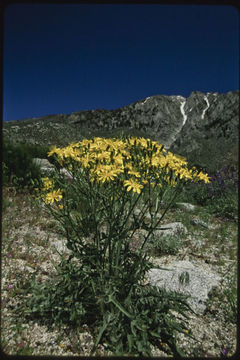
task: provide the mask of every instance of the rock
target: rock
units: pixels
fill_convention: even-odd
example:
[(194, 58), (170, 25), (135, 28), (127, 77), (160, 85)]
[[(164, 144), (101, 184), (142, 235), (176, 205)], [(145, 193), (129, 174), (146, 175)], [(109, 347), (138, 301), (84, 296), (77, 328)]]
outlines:
[(171, 271), (153, 268), (148, 273), (148, 281), (154, 286), (164, 288), (168, 291), (174, 291), (185, 294), (190, 296), (188, 303), (197, 314), (203, 314), (205, 310), (209, 292), (220, 284), (221, 277), (217, 274), (212, 272), (210, 268), (205, 266), (205, 268), (198, 264), (195, 264), (189, 261), (184, 260), (182, 261), (175, 261), (171, 264), (163, 267)]
[(54, 172), (55, 170), (55, 169), (54, 165), (50, 163), (47, 159), (34, 158), (33, 160), (34, 162), (35, 163), (40, 166), (41, 172), (44, 173)]
[(54, 165), (50, 163), (47, 159), (35, 158), (33, 160), (36, 164), (40, 166), (41, 169), (54, 169)]
[[(33, 158), (35, 159), (33, 159), (36, 164), (40, 166), (42, 172), (54, 172), (55, 170), (55, 169), (54, 165), (50, 163), (47, 159)], [(67, 178), (71, 180), (72, 178), (72, 177), (68, 170), (64, 168), (62, 168), (61, 170), (60, 168), (60, 173), (61, 173), (67, 176)], [(82, 169), (79, 170), (82, 171)]]
[(46, 261), (41, 263), (41, 271), (40, 269), (41, 274), (47, 276), (51, 277), (55, 275), (56, 275), (56, 270), (52, 263), (48, 260)]
[[(187, 115), (187, 120), (185, 125), (177, 135), (175, 141), (171, 144), (170, 151), (182, 155), (192, 162), (198, 159), (202, 159), (201, 166), (209, 168), (210, 163), (216, 168), (222, 167), (223, 161), (228, 152), (232, 151), (233, 146), (238, 143), (239, 105), (239, 91), (235, 92), (228, 92), (227, 94), (211, 93), (205, 94), (194, 90), (187, 99), (184, 110)], [(213, 161), (208, 155), (214, 153)]]
[[(185, 226), (180, 222), (173, 222), (175, 223), (171, 223), (160, 226), (157, 230), (154, 230), (152, 234), (154, 238), (163, 237), (167, 237), (172, 236), (170, 237), (175, 237), (187, 234), (187, 230)], [(140, 238), (145, 238), (148, 234), (149, 231), (147, 229), (143, 228), (139, 229), (138, 229), (137, 233)]]
[(160, 226), (160, 230), (156, 230), (152, 233), (156, 236), (175, 236), (188, 233), (187, 232), (187, 230), (185, 226), (180, 222), (173, 222), (175, 223), (171, 223)]
[(179, 202), (175, 204), (177, 205), (176, 206), (181, 209), (189, 211), (194, 211), (196, 207), (193, 205), (189, 203)]
[(205, 222), (199, 219), (194, 219), (196, 218), (192, 219), (191, 218), (190, 223), (193, 225), (199, 225), (203, 227), (208, 229), (209, 227)]
[(72, 252), (67, 248), (66, 243), (67, 245), (67, 240), (63, 239), (61, 240), (55, 240), (50, 242), (50, 245), (55, 248), (58, 252), (62, 254), (62, 253), (71, 254)]
[(46, 168), (42, 167), (41, 169), (42, 173), (51, 173), (55, 171), (55, 169), (53, 168)]
[[(134, 211), (134, 213), (137, 217), (138, 218), (142, 217), (141, 216), (141, 210), (137, 208)], [(146, 212), (145, 217), (144, 215), (144, 220), (151, 221), (151, 216), (149, 212)], [(158, 212), (156, 215), (155, 219), (159, 219), (161, 216), (162, 215)]]
[[(146, 245), (146, 248), (149, 249), (149, 246), (154, 248), (155, 239), (158, 242), (163, 240), (165, 249), (167, 245), (167, 244), (175, 242), (174, 248), (178, 247), (177, 243), (178, 244), (181, 245), (181, 238), (176, 238), (187, 233), (187, 230), (185, 226), (180, 222), (174, 222), (176, 223), (172, 223), (166, 224), (161, 226), (160, 229), (153, 231), (152, 236), (150, 234), (149, 240)], [(142, 241), (148, 236), (149, 230), (143, 228), (139, 229), (138, 229), (133, 237), (131, 244), (131, 248), (135, 250), (137, 249), (139, 245), (139, 240), (142, 245)], [(166, 242), (164, 241), (166, 237), (169, 237)], [(151, 244), (153, 245), (149, 245), (149, 241)]]

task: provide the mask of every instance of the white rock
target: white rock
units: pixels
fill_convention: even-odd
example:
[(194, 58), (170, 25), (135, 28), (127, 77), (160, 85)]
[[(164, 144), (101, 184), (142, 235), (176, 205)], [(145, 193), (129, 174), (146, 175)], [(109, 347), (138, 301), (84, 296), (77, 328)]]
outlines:
[(180, 222), (173, 222), (175, 223), (171, 223), (160, 226), (160, 229), (153, 232), (155, 236), (176, 236), (182, 234), (186, 234), (187, 232), (187, 230), (185, 226)]
[(50, 168), (54, 168), (54, 165), (50, 163), (47, 159), (35, 158), (34, 157), (33, 161), (42, 168), (41, 169), (43, 168), (45, 169), (45, 168), (49, 169)]
[[(136, 215), (138, 219), (141, 218), (141, 210), (137, 208), (134, 211), (135, 217)], [(146, 212), (144, 216), (144, 219), (150, 221), (151, 221), (151, 214), (148, 212)], [(161, 216), (162, 215), (158, 212), (155, 216), (154, 220), (155, 218), (155, 220), (160, 218)]]
[(71, 251), (67, 248), (66, 243), (67, 245), (67, 240), (63, 239), (64, 240), (58, 240), (50, 241), (50, 245), (56, 249), (59, 253), (71, 253)]
[(194, 264), (189, 261), (184, 260), (182, 261), (175, 261), (171, 264), (163, 267), (171, 271), (153, 268), (148, 273), (148, 279), (151, 284), (160, 288), (164, 288), (168, 291), (175, 291), (191, 296), (188, 300), (189, 304), (195, 312), (199, 314), (203, 314), (206, 308), (206, 302), (208, 298), (208, 295), (212, 288), (218, 286), (220, 283), (221, 277), (217, 274), (213, 273), (210, 268), (205, 269), (198, 264)]
[(192, 225), (199, 225), (205, 228), (209, 228), (207, 224), (203, 221), (199, 219), (191, 219), (190, 222)]
[(189, 211), (193, 211), (195, 210), (195, 206), (189, 203), (179, 202), (175, 204), (177, 205), (177, 207), (181, 208), (181, 209)]

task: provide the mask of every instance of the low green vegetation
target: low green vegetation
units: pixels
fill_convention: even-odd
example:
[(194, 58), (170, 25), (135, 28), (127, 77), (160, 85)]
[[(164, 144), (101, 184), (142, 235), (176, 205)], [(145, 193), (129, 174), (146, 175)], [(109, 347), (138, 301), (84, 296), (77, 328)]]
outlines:
[(46, 158), (49, 150), (47, 147), (37, 146), (39, 145), (18, 144), (16, 145), (10, 142), (3, 139), (2, 152), (2, 176), (3, 184), (11, 184), (20, 190), (25, 187), (33, 189), (36, 185), (36, 181), (39, 181), (41, 177), (41, 173), (40, 168), (37, 164), (33, 162), (33, 158)]
[(183, 243), (179, 237), (175, 236), (162, 236), (160, 237), (153, 237), (149, 246), (149, 253), (154, 256), (160, 256), (168, 254), (172, 254), (173, 255), (177, 254), (182, 247), (183, 247)]
[(228, 165), (220, 169), (213, 173), (208, 170), (207, 172), (210, 178), (210, 183), (206, 184), (197, 184), (193, 183), (188, 185), (184, 190), (184, 191), (179, 198), (180, 201), (185, 201), (194, 204), (206, 207), (208, 208), (208, 212), (217, 216), (237, 221), (238, 217), (238, 168), (232, 165)]

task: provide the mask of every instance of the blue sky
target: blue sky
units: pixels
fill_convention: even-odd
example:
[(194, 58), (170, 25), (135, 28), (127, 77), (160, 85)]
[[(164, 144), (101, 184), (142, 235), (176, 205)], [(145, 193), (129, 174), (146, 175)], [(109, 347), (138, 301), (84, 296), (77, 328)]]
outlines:
[(231, 6), (205, 5), (115, 4), (20, 4), (10, 6), (6, 9), (4, 17), (4, 38), (3, 97), (3, 121), (15, 120), (62, 113), (67, 114), (75, 111), (99, 109), (115, 109), (153, 95), (181, 95), (187, 97), (193, 91), (225, 93), (239, 89), (239, 42), (238, 33), (239, 21), (237, 9)]

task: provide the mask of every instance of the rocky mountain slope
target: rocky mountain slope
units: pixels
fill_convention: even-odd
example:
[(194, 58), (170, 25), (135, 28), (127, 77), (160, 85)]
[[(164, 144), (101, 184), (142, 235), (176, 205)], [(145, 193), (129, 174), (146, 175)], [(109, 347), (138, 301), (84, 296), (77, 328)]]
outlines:
[(175, 140), (171, 145), (171, 151), (179, 153), (185, 156), (190, 160), (194, 161), (197, 157), (201, 159), (204, 165), (207, 165), (209, 158), (214, 158), (216, 162), (222, 162), (223, 158), (227, 160), (234, 160), (230, 157), (235, 157), (235, 163), (237, 160), (239, 125), (239, 91), (237, 92), (230, 92), (226, 94), (211, 93), (203, 94), (199, 92), (193, 92), (187, 99), (184, 110), (187, 115), (187, 120)]
[(203, 93), (196, 91), (191, 93), (189, 97), (160, 95), (152, 96), (115, 110), (106, 110), (102, 109), (74, 112), (68, 115), (64, 114), (52, 115), (31, 119), (27, 119), (3, 123), (3, 136), (15, 142), (25, 142), (46, 145), (65, 145), (73, 141), (78, 141), (85, 137), (98, 136), (114, 136), (122, 131), (139, 136), (147, 136), (164, 144), (167, 149), (194, 159), (196, 153), (202, 152), (203, 157), (215, 156), (231, 151), (238, 142), (239, 102), (239, 91), (230, 92), (226, 94), (212, 93)]

